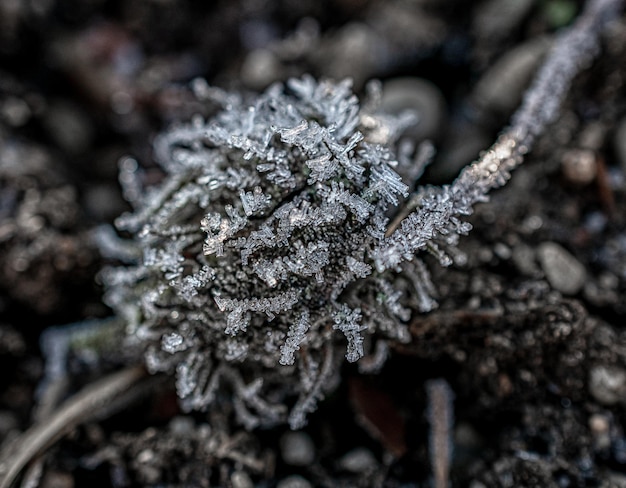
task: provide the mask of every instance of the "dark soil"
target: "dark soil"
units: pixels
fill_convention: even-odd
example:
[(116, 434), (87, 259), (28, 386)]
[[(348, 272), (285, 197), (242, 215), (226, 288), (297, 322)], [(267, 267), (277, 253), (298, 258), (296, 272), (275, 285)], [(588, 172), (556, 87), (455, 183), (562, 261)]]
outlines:
[[(428, 262), (438, 294), (439, 309), (411, 320), (412, 343), (396, 346), (380, 374), (367, 376), (346, 363), (340, 388), (324, 400), (303, 431), (292, 433), (285, 427), (249, 432), (234, 424), (227, 405), (221, 415), (185, 414), (177, 406), (174, 388), (167, 379), (154, 382), (100, 420), (83, 423), (45, 450), (16, 485), (66, 488), (84, 486), (367, 487), (447, 486), (437, 474), (442, 460), (436, 446), (454, 445), (449, 484), (473, 487), (626, 487), (626, 96), (626, 19), (620, 18), (607, 31), (599, 59), (577, 78), (560, 116), (510, 181), (472, 216), (473, 231), (461, 241), (457, 264), (447, 268)], [(412, 137), (433, 139), (438, 153), (426, 176), (427, 184), (447, 182), (491, 144), (514, 110), (554, 31), (572, 21), (582, 5), (573, 0), (495, 0), (468, 3), (457, 0), (194, 1), (172, 0), (33, 0), (24, 2), (0, 1), (0, 372), (0, 445), (7, 445), (43, 415), (40, 384), (46, 369), (40, 335), (54, 326), (110, 317), (111, 312), (102, 304), (97, 272), (107, 261), (94, 244), (94, 230), (109, 224), (127, 208), (117, 181), (119, 161), (130, 155), (160, 178), (151, 158), (151, 138), (174, 120), (187, 120), (199, 110), (186, 86), (196, 76), (227, 89), (257, 91), (278, 80), (308, 72), (319, 77), (351, 77), (361, 94), (368, 79), (420, 78), (428, 82), (416, 106), (425, 120)], [(128, 361), (104, 346), (70, 357), (67, 397)]]

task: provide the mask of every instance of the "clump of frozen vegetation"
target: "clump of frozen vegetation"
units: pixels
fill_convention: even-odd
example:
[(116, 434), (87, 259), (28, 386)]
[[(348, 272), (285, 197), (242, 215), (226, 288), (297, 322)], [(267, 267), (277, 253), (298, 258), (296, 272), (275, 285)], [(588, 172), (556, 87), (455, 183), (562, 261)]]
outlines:
[[(153, 371), (176, 371), (178, 393), (186, 408), (208, 408), (224, 401), (232, 404), (240, 422), (250, 428), (288, 420), (294, 429), (302, 425), (320, 397), (337, 383), (342, 349), (348, 361), (360, 360), (363, 368), (380, 366), (386, 357), (387, 341), (407, 341), (410, 314), (432, 310), (434, 290), (423, 262), (415, 259), (418, 252), (428, 250), (445, 265), (451, 264), (458, 238), (472, 228), (464, 220), (477, 202), (485, 201), (490, 191), (504, 184), (539, 135), (555, 117), (573, 76), (589, 63), (598, 49), (598, 33), (619, 4), (617, 0), (594, 0), (575, 25), (562, 34), (508, 128), (479, 161), (464, 170), (452, 186), (421, 188), (409, 202), (411, 209), (397, 226), (388, 223), (408, 195), (409, 186), (394, 169), (407, 160), (401, 151), (397, 159), (391, 148), (410, 117), (395, 118), (377, 113), (370, 103), (360, 107), (348, 81), (336, 83), (304, 77), (275, 85), (251, 101), (196, 82), (193, 89), (199, 98), (221, 103), (223, 109), (209, 121), (198, 117), (189, 123), (172, 127), (155, 141), (155, 157), (165, 173), (161, 184), (144, 190), (136, 163), (127, 159), (122, 165), (121, 182), (135, 211), (119, 218), (117, 227), (132, 234), (143, 257), (132, 265), (105, 270), (108, 304), (128, 323), (129, 339), (146, 347), (147, 366)], [(134, 253), (126, 247), (119, 254), (131, 259)]]
[(394, 265), (393, 273), (375, 267), (374, 257), (384, 243), (390, 213), (408, 194), (408, 186), (394, 169), (399, 164), (390, 147), (368, 141), (369, 136), (385, 134), (390, 146), (412, 117), (408, 114), (398, 119), (361, 109), (348, 81), (336, 83), (305, 77), (274, 86), (251, 102), (195, 82), (197, 96), (221, 101), (225, 108), (209, 121), (199, 119), (170, 129), (155, 142), (155, 157), (166, 174), (161, 185), (142, 192), (137, 181), (137, 167), (127, 160), (123, 165), (121, 179), (136, 211), (117, 220), (118, 228), (135, 234), (144, 258), (134, 267), (109, 269), (104, 275), (108, 290), (107, 302), (128, 322), (132, 339), (149, 342), (148, 365), (154, 371), (177, 369), (178, 393), (188, 408), (203, 408), (212, 402), (221, 384), (231, 385), (240, 419), (250, 426), (284, 419), (286, 396), (297, 394), (289, 419), (293, 426), (300, 426), (320, 395), (337, 380), (337, 347), (343, 347), (348, 362), (372, 354), (371, 363), (382, 364), (386, 340), (408, 341), (407, 323), (413, 310), (429, 311), (434, 305), (431, 286), (424, 266), (418, 261)]

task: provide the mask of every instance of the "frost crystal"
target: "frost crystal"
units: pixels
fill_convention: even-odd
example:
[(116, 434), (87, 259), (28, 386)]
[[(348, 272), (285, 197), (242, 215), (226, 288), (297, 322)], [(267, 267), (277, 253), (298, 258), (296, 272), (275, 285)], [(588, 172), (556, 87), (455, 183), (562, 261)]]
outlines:
[(149, 369), (177, 372), (177, 390), (185, 408), (211, 408), (227, 397), (240, 422), (250, 428), (288, 420), (293, 428), (302, 426), (320, 398), (338, 382), (339, 348), (349, 361), (362, 360), (362, 369), (378, 369), (389, 351), (385, 340), (407, 341), (407, 323), (413, 312), (427, 312), (436, 306), (428, 271), (414, 253), (425, 250), (449, 266), (458, 238), (472, 228), (464, 220), (477, 202), (485, 201), (490, 190), (506, 183), (510, 173), (556, 113), (558, 103), (575, 73), (587, 63), (597, 48), (597, 34), (615, 0), (596, 0), (571, 31), (563, 35), (509, 128), (489, 151), (450, 186), (421, 188), (408, 204), (412, 209), (389, 224), (401, 199), (407, 198), (409, 185), (394, 170), (398, 163), (391, 148), (396, 141), (369, 140), (368, 128), (389, 124), (392, 135), (403, 122), (369, 108), (361, 110), (348, 82), (317, 81), (307, 76), (270, 87), (265, 93), (249, 101), (196, 82), (200, 100), (215, 99), (224, 109), (206, 122), (200, 118), (167, 130), (155, 142), (155, 157), (165, 173), (161, 185), (140, 191), (137, 164), (123, 163), (121, 180), (135, 211), (118, 219), (118, 227), (133, 234), (140, 253), (125, 253), (125, 257), (142, 254), (144, 260), (126, 268), (112, 268), (103, 273), (108, 303), (128, 324), (130, 340), (145, 344)]
[(309, 319), (309, 313), (305, 310), (296, 323), (292, 324), (288, 332), (287, 338), (281, 349), (280, 363), (284, 365), (289, 365), (293, 364), (295, 359), (294, 355), (296, 351), (300, 349), (300, 345), (304, 340), (307, 332), (310, 326)]

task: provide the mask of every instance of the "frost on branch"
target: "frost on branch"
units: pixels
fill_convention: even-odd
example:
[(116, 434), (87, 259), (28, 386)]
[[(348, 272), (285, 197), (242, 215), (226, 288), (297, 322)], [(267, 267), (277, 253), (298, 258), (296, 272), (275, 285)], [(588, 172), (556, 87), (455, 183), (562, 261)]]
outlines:
[(443, 236), (451, 245), (455, 245), (459, 234), (466, 234), (472, 228), (462, 220), (472, 213), (474, 204), (487, 201), (489, 192), (504, 185), (510, 177), (510, 173), (522, 162), (525, 154), (530, 151), (535, 141), (556, 118), (574, 77), (583, 69), (588, 67), (599, 50), (600, 34), (607, 23), (615, 17), (622, 5), (621, 0), (591, 0), (584, 12), (571, 27), (561, 33), (548, 57), (525, 95), (522, 103), (512, 118), (510, 127), (506, 128), (495, 143), (475, 163), (464, 169), (454, 183), (440, 188), (427, 188), (420, 190), (414, 199), (416, 210), (403, 220), (398, 229), (382, 243), (374, 253), (374, 260), (379, 271), (396, 268), (402, 261), (411, 260), (416, 251), (427, 249), (435, 236)]
[[(617, 0), (596, 0), (573, 28), (562, 36), (510, 126), (478, 162), (464, 170), (452, 186), (421, 188), (409, 202), (415, 209), (390, 228), (389, 219), (408, 195), (409, 183), (397, 175), (393, 144), (405, 122), (361, 108), (347, 81), (336, 83), (304, 77), (273, 86), (256, 98), (248, 100), (195, 83), (198, 99), (213, 99), (224, 108), (208, 121), (200, 118), (170, 128), (155, 141), (155, 156), (164, 173), (161, 184), (139, 191), (140, 169), (135, 165), (123, 165), (121, 179), (134, 210), (117, 221), (119, 228), (132, 234), (143, 258), (132, 266), (107, 269), (103, 274), (109, 304), (129, 325), (129, 339), (146, 346), (146, 363), (151, 370), (177, 372), (177, 390), (185, 408), (207, 409), (228, 401), (241, 423), (250, 428), (288, 420), (293, 428), (301, 426), (318, 401), (338, 380), (341, 355), (353, 363), (364, 356), (363, 369), (377, 369), (387, 355), (387, 340), (408, 341), (407, 325), (412, 313), (427, 312), (436, 306), (427, 268), (414, 255), (421, 250), (431, 253), (444, 265), (450, 265), (458, 239), (472, 228), (465, 220), (477, 202), (485, 201), (490, 190), (503, 185), (541, 131), (553, 120), (572, 76), (589, 62), (597, 47), (597, 36), (607, 11), (614, 7)], [(389, 126), (387, 145), (368, 139), (372, 119)]]

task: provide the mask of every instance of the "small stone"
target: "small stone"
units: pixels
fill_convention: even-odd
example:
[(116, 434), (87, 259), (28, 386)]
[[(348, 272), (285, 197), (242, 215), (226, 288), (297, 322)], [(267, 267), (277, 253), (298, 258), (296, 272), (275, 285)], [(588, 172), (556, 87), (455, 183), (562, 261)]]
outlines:
[(587, 149), (570, 149), (563, 154), (561, 161), (561, 166), (563, 174), (568, 181), (577, 185), (586, 185), (590, 183), (595, 179), (597, 172), (597, 162), (595, 152)]
[(493, 249), (496, 256), (503, 260), (507, 260), (511, 258), (511, 251), (510, 247), (503, 243), (500, 242), (495, 244)]
[(523, 243), (517, 243), (513, 249), (512, 258), (514, 264), (520, 273), (526, 276), (534, 277), (541, 276), (541, 272), (536, 264), (535, 253), (533, 248)]
[(538, 259), (547, 279), (553, 288), (567, 295), (573, 295), (579, 292), (585, 284), (586, 276), (586, 271), (584, 267), (577, 259), (561, 246), (553, 242), (545, 242), (538, 247), (537, 252)]
[(31, 116), (31, 110), (25, 101), (20, 98), (14, 97), (8, 97), (0, 106), (0, 117), (9, 125), (13, 127), (21, 127), (27, 123)]
[(176, 416), (170, 421), (168, 426), (170, 431), (172, 435), (183, 438), (193, 436), (195, 429), (195, 424), (194, 420), (190, 417), (186, 416)]
[(137, 462), (141, 463), (142, 464), (146, 464), (150, 463), (154, 460), (155, 456), (155, 454), (153, 450), (149, 449), (145, 449), (140, 452), (139, 453), (136, 458)]
[(344, 455), (339, 461), (339, 467), (344, 470), (353, 473), (363, 473), (369, 471), (378, 464), (373, 454), (367, 448), (356, 448)]
[(232, 488), (254, 488), (254, 485), (248, 474), (243, 471), (235, 471), (231, 476)]
[(315, 455), (315, 447), (310, 437), (305, 432), (287, 432), (282, 437), (280, 443), (282, 456), (285, 463), (294, 466), (308, 466), (314, 461)]
[(313, 488), (310, 482), (304, 478), (300, 476), (296, 475), (292, 475), (283, 479), (276, 484), (277, 488)]
[(590, 372), (589, 381), (589, 390), (591, 395), (602, 405), (610, 406), (626, 400), (626, 370), (613, 366), (606, 366), (600, 365), (592, 368)]
[(592, 434), (595, 450), (602, 450), (610, 448), (611, 443), (610, 432), (611, 423), (609, 418), (605, 415), (597, 413), (592, 415), (589, 419), (589, 427)]

